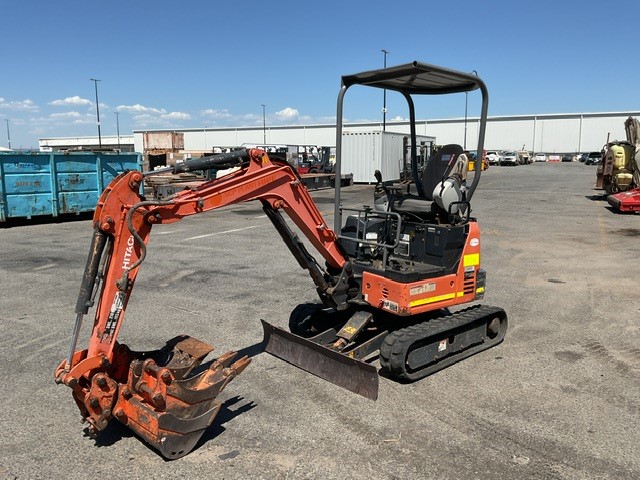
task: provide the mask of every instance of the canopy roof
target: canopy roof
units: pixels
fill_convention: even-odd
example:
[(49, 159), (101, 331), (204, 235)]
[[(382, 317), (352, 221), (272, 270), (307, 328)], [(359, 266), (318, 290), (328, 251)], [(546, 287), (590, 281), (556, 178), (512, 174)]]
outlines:
[(408, 94), (443, 94), (475, 91), (483, 82), (475, 75), (415, 61), (407, 64), (349, 75), (342, 76), (342, 84), (348, 88), (353, 85), (363, 85), (396, 91)]

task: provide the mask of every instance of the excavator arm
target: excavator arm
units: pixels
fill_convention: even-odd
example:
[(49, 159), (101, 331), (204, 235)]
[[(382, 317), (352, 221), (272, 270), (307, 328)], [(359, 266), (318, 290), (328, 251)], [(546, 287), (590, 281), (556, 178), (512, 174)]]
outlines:
[[(224, 387), (250, 363), (246, 356), (234, 362), (234, 351), (220, 356), (205, 369), (200, 364), (214, 347), (187, 336), (176, 337), (160, 350), (149, 352), (133, 352), (117, 340), (138, 271), (145, 258), (150, 234), (154, 225), (174, 223), (188, 216), (251, 200), (259, 200), (268, 216), (302, 267), (308, 269), (324, 305), (340, 310), (346, 307), (347, 293), (351, 276), (350, 266), (337, 244), (335, 234), (327, 225), (293, 168), (284, 161), (272, 160), (261, 150), (251, 149), (190, 161), (171, 168), (173, 172), (236, 165), (240, 170), (224, 177), (181, 192), (166, 200), (144, 200), (139, 193), (143, 174), (137, 171), (120, 174), (104, 191), (98, 203), (94, 217), (94, 233), (75, 312), (77, 316), (67, 359), (62, 361), (55, 374), (56, 380), (72, 388), (74, 398), (91, 433), (102, 430), (113, 416), (129, 427), (168, 458), (178, 458), (188, 453), (215, 417), (220, 407), (215, 398)], [(327, 267), (321, 268), (281, 217), (280, 210), (287, 214), (326, 261)], [(95, 303), (95, 317), (88, 348), (84, 350), (76, 350), (83, 317)]]

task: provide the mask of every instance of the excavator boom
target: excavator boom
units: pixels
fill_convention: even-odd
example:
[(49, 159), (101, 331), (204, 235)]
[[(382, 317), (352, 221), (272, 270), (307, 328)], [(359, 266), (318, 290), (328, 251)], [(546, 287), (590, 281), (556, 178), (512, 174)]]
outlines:
[[(62, 361), (55, 374), (56, 380), (72, 388), (74, 398), (92, 433), (102, 430), (114, 415), (168, 458), (177, 458), (189, 452), (217, 414), (221, 404), (215, 400), (221, 390), (251, 362), (246, 356), (232, 363), (234, 351), (220, 356), (204, 370), (200, 364), (214, 347), (187, 336), (176, 337), (160, 350), (152, 352), (133, 352), (117, 340), (138, 271), (145, 258), (150, 233), (154, 225), (173, 223), (187, 216), (250, 200), (259, 200), (301, 266), (308, 269), (321, 297), (331, 304), (342, 303), (347, 288), (331, 283), (332, 276), (319, 266), (282, 219), (279, 210), (284, 210), (325, 259), (329, 270), (340, 273), (347, 263), (335, 241), (337, 236), (327, 225), (297, 174), (287, 162), (271, 161), (263, 151), (254, 149), (235, 152), (180, 165), (175, 170), (205, 168), (230, 162), (241, 167), (239, 171), (227, 176), (178, 193), (168, 200), (143, 200), (139, 193), (143, 175), (139, 172), (126, 172), (117, 177), (103, 192), (94, 215), (94, 234), (76, 308), (76, 320), (68, 357)], [(95, 319), (87, 350), (76, 350), (83, 317), (93, 305), (97, 295)]]

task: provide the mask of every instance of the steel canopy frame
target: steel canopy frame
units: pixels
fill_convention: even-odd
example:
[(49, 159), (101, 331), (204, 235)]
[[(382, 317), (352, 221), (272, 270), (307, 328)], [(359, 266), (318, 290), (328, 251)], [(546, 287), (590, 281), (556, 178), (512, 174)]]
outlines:
[[(342, 76), (342, 83), (337, 102), (336, 153), (335, 173), (337, 179), (341, 178), (341, 166), (343, 119), (343, 100), (348, 89), (354, 85), (360, 85), (395, 91), (404, 96), (408, 103), (410, 120), (412, 173), (419, 195), (424, 196), (421, 181), (418, 175), (417, 166), (417, 160), (415, 109), (412, 95), (437, 95), (470, 92), (480, 88), (482, 95), (482, 103), (479, 136), (477, 149), (480, 159), (484, 148), (484, 141), (488, 108), (488, 91), (483, 81), (476, 75), (415, 61), (410, 63), (382, 69), (367, 71), (355, 74)], [(342, 217), (340, 209), (340, 182), (337, 181), (335, 187), (334, 232), (339, 232), (342, 226)], [(480, 179), (482, 162), (475, 161), (474, 180), (467, 191), (467, 199), (470, 200)]]

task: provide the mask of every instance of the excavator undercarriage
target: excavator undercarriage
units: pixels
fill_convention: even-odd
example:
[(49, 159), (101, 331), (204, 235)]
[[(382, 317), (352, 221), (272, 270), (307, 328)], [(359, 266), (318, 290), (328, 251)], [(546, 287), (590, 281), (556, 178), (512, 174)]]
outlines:
[[(237, 171), (159, 200), (146, 200), (141, 194), (142, 172), (126, 172), (115, 178), (102, 194), (93, 219), (94, 233), (76, 307), (76, 320), (67, 358), (61, 362), (55, 373), (56, 381), (69, 386), (90, 434), (97, 434), (115, 417), (169, 459), (177, 459), (192, 450), (221, 408), (216, 396), (251, 363), (247, 356), (235, 360), (235, 351), (204, 362), (214, 347), (186, 335), (175, 337), (159, 350), (137, 353), (116, 341), (140, 266), (144, 262), (152, 227), (176, 222), (185, 217), (255, 199), (262, 203), (263, 210), (300, 266), (310, 273), (320, 301), (297, 306), (289, 318), (289, 332), (263, 321), (264, 350), (333, 383), (373, 400), (378, 396), (378, 371), (372, 361), (378, 359), (383, 375), (404, 382), (415, 381), (503, 341), (507, 327), (507, 315), (501, 308), (475, 304), (456, 311), (456, 307), (482, 300), (487, 276), (480, 266), (480, 229), (471, 214), (471, 199), (481, 173), (478, 165), (472, 182), (467, 184), (468, 160), (459, 145), (442, 146), (423, 172), (416, 171), (415, 140), (412, 153), (414, 183), (385, 182), (377, 171), (373, 206), (347, 210), (340, 205), (340, 186), (336, 185), (335, 230), (328, 226), (294, 168), (283, 159), (271, 158), (261, 149), (241, 150), (187, 161), (165, 169), (170, 173), (238, 167)], [(482, 151), (486, 113), (486, 88), (476, 76), (417, 63), (342, 78), (344, 85), (361, 84), (398, 90), (409, 100), (411, 123), (416, 126), (410, 93), (430, 94), (464, 92), (479, 88), (483, 91), (482, 125), (478, 151)], [(92, 307), (96, 311), (87, 350), (76, 350), (84, 318)], [(323, 260), (321, 265), (281, 214), (285, 213)], [(340, 176), (339, 147), (335, 175)], [(338, 104), (340, 119), (344, 86)], [(342, 213), (351, 212), (342, 223)]]

